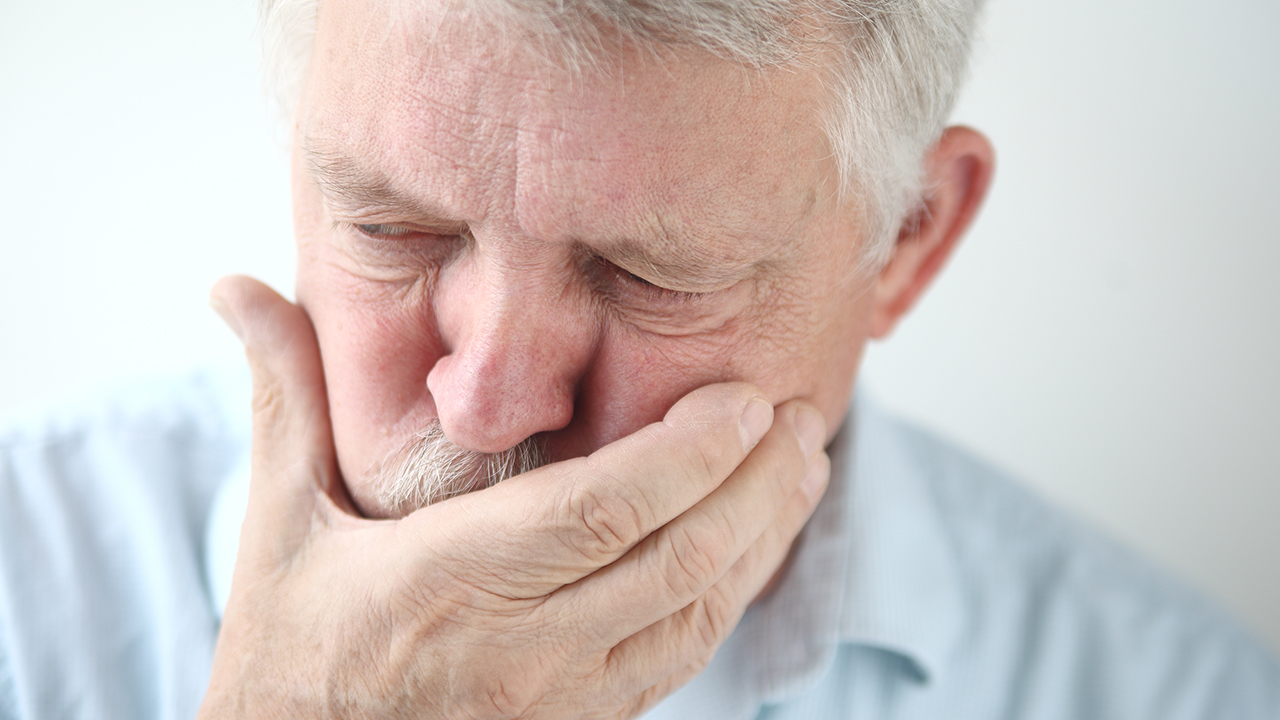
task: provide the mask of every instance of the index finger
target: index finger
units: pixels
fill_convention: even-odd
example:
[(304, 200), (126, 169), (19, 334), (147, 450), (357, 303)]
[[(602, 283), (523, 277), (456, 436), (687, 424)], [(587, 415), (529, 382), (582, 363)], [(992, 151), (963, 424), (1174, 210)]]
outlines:
[(257, 280), (240, 275), (222, 278), (212, 289), (210, 302), (244, 343), (253, 379), (253, 464), (245, 548), (257, 548), (271, 557), (288, 556), (310, 531), (313, 507), (322, 492), (348, 510), (334, 455), (322, 365), (314, 331), (306, 312)]
[(756, 387), (746, 383), (726, 383), (701, 387), (678, 401), (662, 419), (585, 457), (557, 463), (511, 479), (488, 489), (426, 508), (407, 520), (431, 524), (438, 536), (484, 538), (467, 558), (468, 568), (451, 572), (482, 573), (487, 589), (514, 597), (538, 597), (579, 579), (617, 559), (643, 539), (713, 492), (737, 467), (773, 424), (773, 407)]

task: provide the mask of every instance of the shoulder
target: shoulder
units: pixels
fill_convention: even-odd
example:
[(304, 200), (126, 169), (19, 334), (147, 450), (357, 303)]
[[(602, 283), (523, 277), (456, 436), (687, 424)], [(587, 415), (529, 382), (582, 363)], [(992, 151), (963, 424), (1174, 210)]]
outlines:
[(247, 426), (236, 406), (249, 400), (246, 374), (230, 368), (196, 370), (183, 374), (129, 378), (107, 386), (72, 389), (47, 402), (9, 408), (0, 413), (0, 447), (8, 450), (71, 443), (99, 436), (124, 438), (158, 432), (188, 432), (193, 435), (212, 439), (227, 434), (247, 431)]
[(0, 676), (0, 698), (23, 716), (135, 716), (189, 714), (184, 704), (204, 683), (202, 651), (211, 652), (217, 626), (207, 606), (202, 569), (204, 528), (214, 493), (248, 446), (246, 416), (248, 397), (235, 373), (203, 372), (185, 376), (136, 380), (58, 403), (50, 410), (20, 409), (0, 422)]
[(928, 489), (958, 573), (964, 617), (949, 679), (975, 690), (965, 694), (994, 711), (1015, 711), (1021, 717), (1150, 717), (1155, 718), (1280, 717), (1280, 668), (1272, 655), (1211, 602), (1089, 524), (1048, 503), (1016, 479), (932, 433), (895, 418), (884, 416), (873, 420)]
[(0, 511), (48, 516), (87, 504), (91, 497), (109, 507), (125, 505), (124, 498), (146, 503), (144, 496), (162, 495), (176, 500), (181, 496), (198, 497), (227, 473), (226, 463), (235, 458), (235, 450), (246, 443), (248, 430), (236, 407), (240, 398), (239, 379), (231, 372), (201, 371), (190, 375), (134, 379), (106, 388), (84, 391), (60, 400), (47, 408), (21, 408), (0, 419), (0, 474), (10, 501)]

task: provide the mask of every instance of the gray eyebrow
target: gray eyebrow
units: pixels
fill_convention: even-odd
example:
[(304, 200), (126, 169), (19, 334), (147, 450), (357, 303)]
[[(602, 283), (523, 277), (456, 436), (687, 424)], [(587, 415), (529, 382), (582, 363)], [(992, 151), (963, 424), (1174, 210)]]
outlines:
[(415, 217), (445, 220), (450, 215), (441, 208), (409, 193), (397, 186), (394, 180), (383, 173), (368, 167), (324, 141), (310, 136), (304, 136), (301, 142), (302, 153), (309, 172), (327, 200), (339, 208), (353, 212), (385, 210), (410, 211)]

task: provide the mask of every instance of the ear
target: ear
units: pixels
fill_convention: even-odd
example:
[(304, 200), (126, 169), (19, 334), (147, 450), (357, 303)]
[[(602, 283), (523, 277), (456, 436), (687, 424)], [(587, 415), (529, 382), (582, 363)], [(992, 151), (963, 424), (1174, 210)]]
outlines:
[(975, 130), (965, 127), (952, 127), (945, 130), (926, 158), (926, 196), (922, 208), (903, 222), (891, 258), (876, 280), (870, 331), (871, 338), (883, 338), (891, 332), (899, 320), (916, 302), (953, 251), (977, 212), (986, 194), (994, 167), (994, 151), (989, 141)]

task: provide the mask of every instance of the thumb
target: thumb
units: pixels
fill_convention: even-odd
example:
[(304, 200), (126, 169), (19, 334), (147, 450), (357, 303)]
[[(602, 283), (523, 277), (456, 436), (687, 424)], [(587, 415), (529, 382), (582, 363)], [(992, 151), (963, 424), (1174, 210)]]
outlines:
[(261, 559), (271, 564), (295, 553), (310, 530), (318, 504), (324, 505), (324, 496), (346, 499), (336, 466), (322, 366), (313, 326), (304, 310), (288, 301), (261, 282), (245, 276), (229, 276), (218, 281), (211, 290), (210, 303), (243, 342), (253, 378), (253, 403), (252, 470), (248, 509), (242, 532), (240, 558), (245, 559), (246, 551), (265, 554)]

